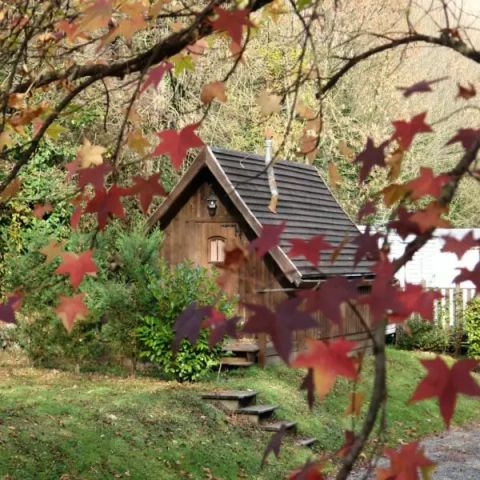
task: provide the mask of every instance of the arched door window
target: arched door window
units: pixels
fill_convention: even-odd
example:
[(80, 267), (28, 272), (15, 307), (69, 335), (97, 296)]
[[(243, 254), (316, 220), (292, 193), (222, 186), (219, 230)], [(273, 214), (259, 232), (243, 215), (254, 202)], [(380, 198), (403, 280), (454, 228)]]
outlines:
[(222, 263), (225, 259), (225, 238), (217, 236), (208, 238), (208, 255), (209, 263)]

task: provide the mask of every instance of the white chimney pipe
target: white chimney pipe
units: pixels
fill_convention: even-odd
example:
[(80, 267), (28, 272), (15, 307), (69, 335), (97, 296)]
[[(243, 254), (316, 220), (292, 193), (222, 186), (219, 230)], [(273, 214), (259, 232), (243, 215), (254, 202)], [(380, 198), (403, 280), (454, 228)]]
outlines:
[(272, 148), (273, 142), (271, 137), (266, 137), (265, 142), (265, 163), (267, 170), (268, 183), (269, 185), (271, 195), (270, 210), (276, 214), (276, 208), (278, 197), (278, 192), (274, 172), (272, 161)]

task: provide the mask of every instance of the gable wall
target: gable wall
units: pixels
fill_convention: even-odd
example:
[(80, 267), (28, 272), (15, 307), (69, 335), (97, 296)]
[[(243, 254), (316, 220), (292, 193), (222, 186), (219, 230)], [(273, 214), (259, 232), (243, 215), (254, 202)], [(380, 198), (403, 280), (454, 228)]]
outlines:
[[(205, 168), (196, 178), (186, 191), (187, 195), (179, 198), (178, 202), (170, 210), (169, 217), (164, 217), (160, 224), (164, 234), (164, 242), (160, 253), (171, 265), (190, 259), (196, 264), (206, 267), (212, 267), (208, 262), (208, 238), (215, 235), (226, 237), (228, 241), (239, 241), (245, 245), (254, 238), (254, 234), (210, 173)], [(270, 256), (266, 255), (262, 260), (253, 255), (245, 267), (241, 269), (237, 276), (230, 274), (227, 290), (230, 294), (239, 295), (243, 302), (261, 304), (273, 310), (280, 303), (293, 293), (295, 286), (288, 281)], [(330, 322), (318, 313), (317, 318), (319, 327), (306, 332), (295, 332), (295, 350), (303, 348), (305, 338), (331, 338), (340, 334), (338, 328), (332, 327)], [(349, 309), (345, 313), (345, 334), (362, 342), (365, 338), (364, 328)], [(275, 357), (276, 353), (264, 335), (259, 335), (258, 340), (261, 350), (261, 364)], [(207, 198), (213, 189), (218, 199), (216, 216), (209, 216), (206, 204)], [(239, 306), (239, 315), (246, 319), (247, 313), (244, 307)]]

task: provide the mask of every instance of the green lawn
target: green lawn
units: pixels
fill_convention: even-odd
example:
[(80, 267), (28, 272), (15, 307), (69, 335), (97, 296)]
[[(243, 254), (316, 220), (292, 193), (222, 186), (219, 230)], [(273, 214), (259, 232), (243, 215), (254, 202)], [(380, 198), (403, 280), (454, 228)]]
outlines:
[[(271, 435), (233, 423), (216, 408), (201, 401), (199, 395), (200, 391), (217, 388), (253, 388), (259, 391), (259, 401), (280, 404), (279, 417), (297, 420), (301, 434), (319, 437), (321, 449), (337, 448), (342, 442), (342, 429), (352, 427), (349, 418), (342, 415), (346, 405), (347, 382), (339, 382), (330, 396), (310, 413), (305, 403), (305, 393), (297, 391), (303, 373), (277, 366), (261, 370), (254, 368), (242, 374), (232, 374), (227, 378), (194, 385), (165, 382), (149, 378), (132, 379), (94, 374), (75, 375), (71, 373), (28, 368), (12, 364), (9, 357), (4, 357), (0, 369), (0, 478), (6, 475), (13, 479), (92, 479), (115, 478), (158, 479), (192, 478), (197, 479), (281, 479), (288, 470), (306, 460), (311, 453), (288, 442), (283, 446), (281, 460), (270, 459), (263, 471), (259, 469), (262, 453)], [(393, 444), (442, 429), (435, 402), (422, 402), (407, 408), (405, 402), (424, 372), (415, 353), (389, 350), (389, 441)], [(480, 419), (478, 402), (461, 399), (455, 416), (456, 423)], [(370, 382), (370, 365), (365, 368), (366, 384)]]

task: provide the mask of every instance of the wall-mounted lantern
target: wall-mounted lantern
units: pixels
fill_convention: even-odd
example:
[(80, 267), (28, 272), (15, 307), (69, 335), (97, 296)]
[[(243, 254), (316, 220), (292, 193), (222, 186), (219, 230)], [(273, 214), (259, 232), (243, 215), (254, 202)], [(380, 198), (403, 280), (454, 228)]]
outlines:
[(218, 200), (216, 195), (212, 192), (211, 192), (207, 198), (207, 206), (208, 212), (211, 217), (215, 216), (217, 208), (217, 202)]

